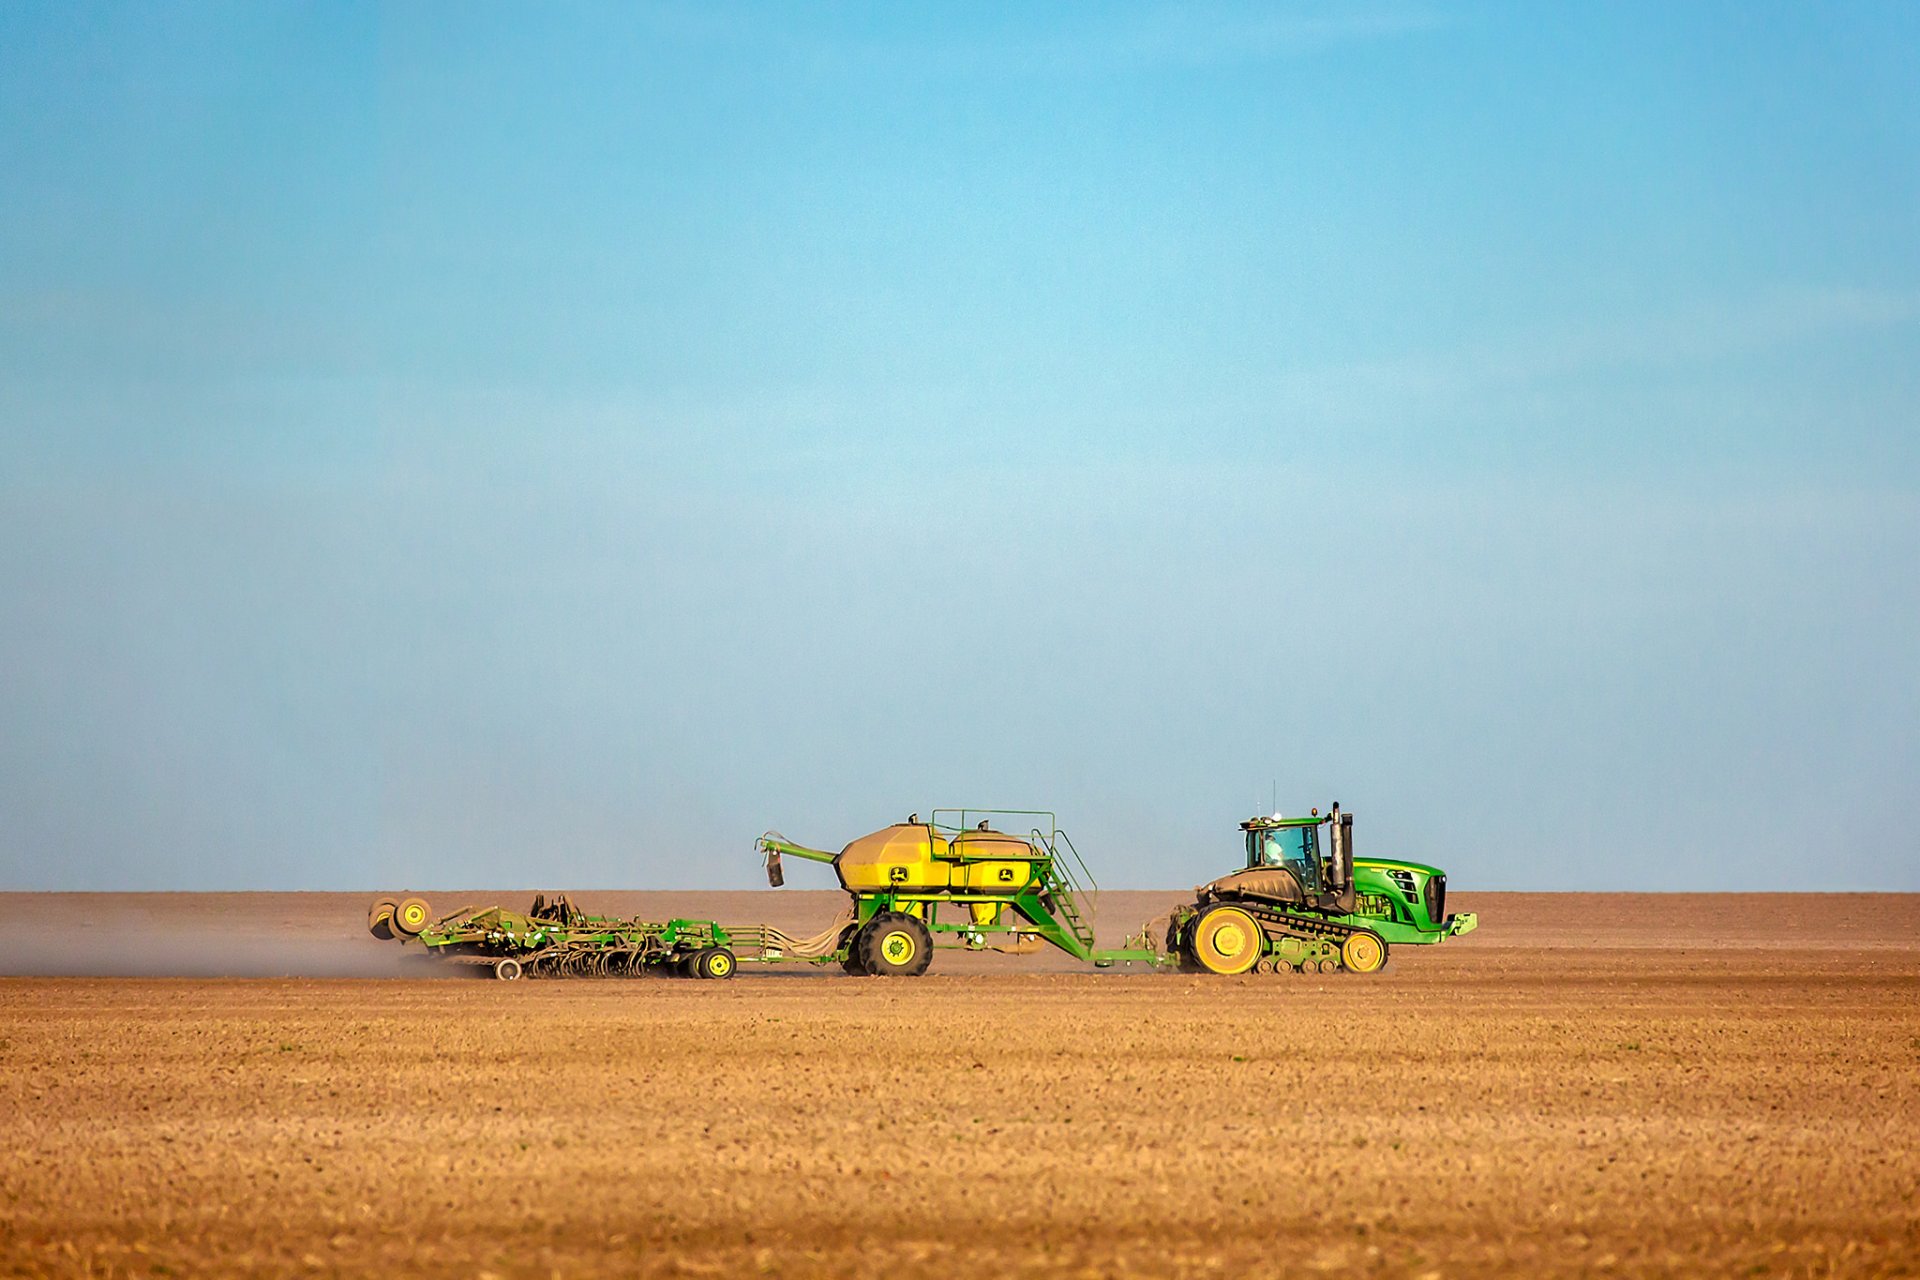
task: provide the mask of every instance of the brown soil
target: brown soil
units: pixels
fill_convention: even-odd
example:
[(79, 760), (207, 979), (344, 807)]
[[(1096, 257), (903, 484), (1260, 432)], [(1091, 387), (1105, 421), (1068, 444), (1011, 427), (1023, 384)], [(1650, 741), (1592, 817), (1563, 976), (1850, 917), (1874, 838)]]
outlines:
[[(918, 981), (751, 974), (729, 983), (650, 980), (499, 983), (352, 978), (12, 978), (0, 980), (0, 1104), (10, 1147), (0, 1167), (0, 1272), (33, 1275), (362, 1273), (910, 1276), (1920, 1275), (1920, 896), (1460, 895), (1459, 907), (1483, 912), (1482, 932), (1435, 948), (1398, 948), (1382, 975), (1233, 979), (1064, 971), (1051, 958), (942, 957)], [(359, 973), (393, 965), (393, 951), (363, 938), (360, 895), (111, 898), (12, 895), (0, 971)], [(579, 895), (590, 907), (816, 925), (838, 908), (834, 895)], [(1177, 895), (1113, 895), (1102, 915), (1129, 928)]]

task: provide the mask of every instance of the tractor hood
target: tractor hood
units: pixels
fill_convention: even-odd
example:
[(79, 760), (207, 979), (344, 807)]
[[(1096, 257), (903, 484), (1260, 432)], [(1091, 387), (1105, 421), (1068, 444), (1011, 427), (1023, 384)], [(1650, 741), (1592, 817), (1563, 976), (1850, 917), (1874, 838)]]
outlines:
[(1440, 876), (1446, 874), (1441, 869), (1433, 866), (1404, 860), (1369, 857), (1356, 857), (1355, 862), (1356, 869), (1366, 868), (1382, 871), (1397, 869), (1409, 871), (1425, 876)]

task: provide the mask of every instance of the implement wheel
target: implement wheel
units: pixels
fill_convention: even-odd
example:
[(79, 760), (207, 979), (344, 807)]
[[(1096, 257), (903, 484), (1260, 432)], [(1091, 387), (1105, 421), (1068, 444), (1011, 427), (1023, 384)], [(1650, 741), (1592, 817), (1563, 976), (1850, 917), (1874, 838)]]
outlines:
[(523, 969), (521, 962), (513, 958), (502, 958), (494, 963), (493, 972), (496, 979), (504, 981), (513, 981), (518, 980), (522, 977)]
[(730, 979), (736, 971), (736, 957), (728, 948), (715, 946), (703, 949), (694, 956), (691, 967), (693, 976), (704, 979)]
[(411, 897), (398, 902), (391, 916), (391, 927), (395, 933), (409, 937), (417, 936), (431, 921), (430, 907), (423, 898)]
[(368, 919), (368, 927), (373, 936), (382, 940), (392, 940), (395, 936), (392, 926), (392, 920), (396, 906), (395, 900), (388, 898), (383, 898), (376, 901), (369, 910)]
[(861, 932), (856, 944), (865, 973), (875, 976), (918, 976), (926, 971), (931, 959), (931, 934), (923, 922), (908, 914), (888, 911), (877, 914)]
[(1223, 905), (1210, 908), (1194, 922), (1189, 935), (1192, 955), (1206, 971), (1222, 975), (1234, 975), (1248, 972), (1260, 960), (1265, 948), (1265, 935), (1251, 915), (1237, 907)]
[(1341, 944), (1341, 959), (1347, 969), (1356, 973), (1372, 973), (1378, 971), (1385, 963), (1387, 955), (1387, 943), (1377, 935), (1369, 931), (1361, 931), (1348, 936)]

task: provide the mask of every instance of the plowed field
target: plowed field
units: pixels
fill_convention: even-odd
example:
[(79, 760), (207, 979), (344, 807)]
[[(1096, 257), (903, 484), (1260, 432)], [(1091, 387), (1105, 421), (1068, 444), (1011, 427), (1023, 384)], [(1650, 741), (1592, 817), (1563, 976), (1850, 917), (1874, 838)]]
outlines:
[[(973, 1276), (1920, 1275), (1920, 900), (1910, 896), (1659, 898), (1461, 894), (1458, 907), (1482, 911), (1482, 931), (1439, 947), (1398, 949), (1382, 975), (1224, 978), (1069, 971), (1042, 959), (942, 958), (918, 981), (748, 973), (726, 984), (659, 979), (504, 983), (386, 977), (54, 976), (149, 971), (318, 974), (384, 972), (392, 954), (358, 938), (363, 899), (322, 895), (154, 899), (8, 898), (11, 918), (32, 920), (0, 953), (0, 992), (0, 1271), (26, 1275), (283, 1274)], [(837, 905), (829, 896), (625, 895), (618, 909), (823, 921)], [(1140, 895), (1116, 923), (1133, 924), (1174, 895)], [(112, 938), (88, 929), (103, 914), (119, 921)]]

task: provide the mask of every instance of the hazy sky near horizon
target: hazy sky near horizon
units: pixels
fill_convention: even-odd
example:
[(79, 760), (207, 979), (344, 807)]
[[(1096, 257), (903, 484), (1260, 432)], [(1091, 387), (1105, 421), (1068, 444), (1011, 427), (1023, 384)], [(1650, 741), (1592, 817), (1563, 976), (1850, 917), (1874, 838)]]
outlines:
[(0, 889), (751, 887), (763, 828), (827, 847), (940, 803), (1052, 808), (1110, 887), (1186, 886), (1235, 865), (1240, 818), (1338, 801), (1359, 813), (1359, 849), (1443, 864), (1459, 889), (1920, 889), (1920, 8), (1907, 4), (855, 5), (7, 4), (0, 15)]

